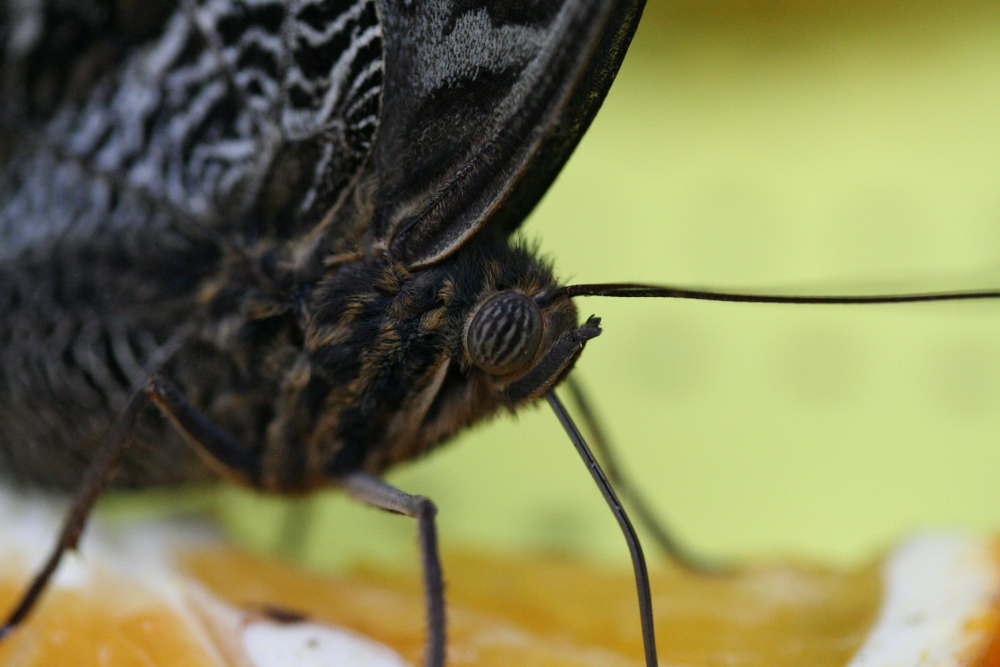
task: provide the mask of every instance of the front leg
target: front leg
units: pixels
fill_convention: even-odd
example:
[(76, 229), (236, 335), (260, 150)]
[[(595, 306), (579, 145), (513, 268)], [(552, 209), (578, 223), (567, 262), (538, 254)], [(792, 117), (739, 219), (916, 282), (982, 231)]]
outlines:
[(446, 625), (443, 576), (439, 553), (435, 520), (437, 509), (433, 502), (426, 497), (411, 495), (393, 487), (373, 475), (363, 472), (355, 472), (339, 480), (355, 499), (378, 508), (417, 519), (419, 536), (427, 611), (428, 634), (425, 655), (424, 667), (445, 667)]
[(144, 386), (134, 393), (97, 450), (84, 475), (83, 480), (73, 500), (56, 544), (45, 564), (35, 577), (0, 630), (0, 639), (12, 632), (29, 614), (57, 568), (64, 553), (69, 550), (75, 550), (95, 502), (112, 480), (122, 457), (134, 440), (136, 421), (149, 402), (153, 403), (195, 449), (208, 466), (224, 476), (252, 486), (259, 478), (259, 463), (251, 453), (228, 437), (192, 406), (173, 383), (159, 375), (150, 378)]

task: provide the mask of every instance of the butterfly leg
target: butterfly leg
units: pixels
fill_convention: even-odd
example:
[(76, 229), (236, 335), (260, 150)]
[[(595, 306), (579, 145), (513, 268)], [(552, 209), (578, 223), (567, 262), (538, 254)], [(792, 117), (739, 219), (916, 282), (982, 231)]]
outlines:
[(359, 472), (347, 476), (341, 480), (345, 488), (355, 499), (381, 509), (415, 518), (418, 522), (419, 538), (422, 561), (428, 620), (428, 636), (425, 654), (425, 667), (443, 667), (445, 662), (446, 628), (443, 576), (439, 555), (435, 520), (437, 509), (433, 502), (426, 497), (410, 495), (389, 485), (371, 474)]
[(570, 376), (566, 382), (570, 392), (591, 435), (592, 443), (611, 482), (634, 512), (637, 519), (649, 532), (659, 547), (671, 560), (688, 570), (702, 574), (726, 574), (732, 569), (725, 565), (709, 561), (685, 549), (674, 537), (663, 521), (659, 519), (633, 483), (623, 471), (598, 419), (595, 412), (592, 408), (581, 385), (574, 377)]
[(29, 614), (45, 589), (65, 553), (76, 549), (90, 513), (96, 501), (112, 480), (122, 458), (134, 439), (136, 422), (143, 409), (154, 403), (212, 467), (244, 481), (256, 479), (256, 465), (249, 453), (225, 435), (188, 403), (176, 386), (161, 376), (154, 376), (140, 389), (133, 394), (97, 450), (86, 471), (65, 519), (56, 544), (42, 568), (36, 575), (16, 606), (0, 629), (0, 640), (14, 630)]

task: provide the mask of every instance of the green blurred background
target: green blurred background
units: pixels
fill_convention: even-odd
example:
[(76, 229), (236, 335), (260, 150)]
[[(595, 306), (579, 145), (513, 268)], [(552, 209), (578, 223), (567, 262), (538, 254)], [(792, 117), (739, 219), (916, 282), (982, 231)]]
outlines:
[[(650, 0), (632, 48), (601, 112), (562, 175), (523, 228), (555, 262), (561, 277), (577, 281), (635, 281), (782, 292), (834, 293), (996, 287), (1000, 279), (1000, 2)], [(947, 526), (979, 532), (1000, 530), (1000, 303), (849, 307), (796, 307), (580, 298), (581, 313), (602, 315), (606, 334), (590, 344), (577, 367), (629, 469), (685, 543), (713, 557), (759, 557), (793, 554), (835, 562), (856, 562), (916, 528)], [(628, 554), (614, 520), (547, 405), (467, 432), (433, 457), (389, 474), (390, 482), (437, 501), (444, 548), (568, 552), (625, 564)], [(226, 488), (215, 501), (224, 522), (239, 539), (258, 548), (294, 552), (310, 564), (327, 568), (358, 560), (415, 564), (413, 521), (362, 508), (333, 493), (291, 503)], [(288, 517), (309, 529), (290, 537)]]

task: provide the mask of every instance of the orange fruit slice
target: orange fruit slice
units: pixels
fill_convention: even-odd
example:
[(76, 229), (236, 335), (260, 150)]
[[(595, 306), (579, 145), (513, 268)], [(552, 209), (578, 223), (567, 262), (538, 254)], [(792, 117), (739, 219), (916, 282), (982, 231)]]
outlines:
[[(422, 595), (417, 575), (362, 572), (340, 576), (323, 575), (228, 547), (205, 528), (161, 520), (112, 530), (95, 521), (78, 554), (69, 557), (29, 620), (0, 645), (0, 665), (36, 666), (155, 667), (399, 667), (420, 665), (424, 638)], [(913, 538), (875, 565), (847, 571), (799, 565), (760, 565), (728, 577), (708, 578), (672, 571), (653, 572), (653, 587), (661, 665), (766, 667), (1000, 667), (1000, 642), (995, 641), (1000, 613), (1000, 559), (990, 543), (950, 533)], [(561, 559), (454, 556), (445, 559), (449, 605), (449, 664), (476, 666), (641, 666), (643, 661), (632, 573)], [(0, 607), (12, 607), (34, 565), (44, 557), (62, 516), (58, 504), (0, 495)]]

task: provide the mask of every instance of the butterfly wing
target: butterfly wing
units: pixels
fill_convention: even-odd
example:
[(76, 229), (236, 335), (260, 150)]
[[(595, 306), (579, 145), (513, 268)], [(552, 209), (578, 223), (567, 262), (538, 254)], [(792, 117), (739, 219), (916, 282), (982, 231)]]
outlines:
[(0, 256), (11, 256), (29, 247), (48, 247), (57, 238), (87, 245), (103, 232), (116, 236), (154, 228), (201, 227), (230, 238), (290, 237), (317, 222), (345, 190), (372, 150), (381, 100), (382, 70), (381, 27), (375, 0), (149, 0), (42, 0), (0, 4), (0, 30), (8, 39), (0, 55), (0, 119), (18, 138), (7, 160), (0, 202)]
[[(204, 0), (187, 5), (158, 0), (129, 15), (130, 2), (68, 0), (62, 2), (6, 3), (0, 24), (8, 43), (3, 58), (3, 116), (34, 132), (12, 159), (15, 184), (5, 185), (0, 228), (7, 256), (58, 237), (87, 237), (100, 228), (116, 230), (194, 224), (250, 236), (292, 236), (311, 227), (332, 209), (373, 150), (378, 187), (373, 230), (403, 260), (422, 265), (448, 255), (488, 222), (509, 234), (544, 193), (592, 119), (614, 76), (640, 15), (642, 0), (573, 0), (514, 3), (497, 0), (400, 0), (331, 2), (324, 0)], [(66, 55), (53, 54), (68, 24), (77, 31)], [(37, 64), (56, 69), (38, 77)], [(40, 106), (39, 92), (51, 94)]]
[[(206, 296), (231, 267), (225, 260), (275, 248), (315, 224), (348, 188), (371, 154), (381, 100), (381, 26), (374, 0), (0, 0), (0, 185), (0, 471), (19, 480), (75, 489), (101, 436), (156, 360), (177, 353), (175, 344), (200, 327), (194, 322), (228, 322), (228, 316), (204, 307)], [(115, 483), (130, 485), (174, 483), (207, 475), (195, 452), (156, 422), (129, 454)], [(241, 361), (234, 376), (227, 352), (243, 343), (225, 336), (195, 350), (185, 372), (171, 373), (186, 389), (209, 382), (208, 397), (237, 374), (261, 370)], [(263, 433), (240, 419), (220, 424), (250, 448)], [(238, 269), (230, 280), (235, 289), (247, 288)], [(138, 26), (135, 16), (151, 20), (149, 26)], [(223, 308), (241, 309), (235, 298)]]
[(385, 82), (382, 120), (375, 146), (375, 161), (379, 182), (374, 225), (375, 235), (386, 239), (390, 253), (413, 266), (427, 265), (448, 256), (487, 224), (504, 233), (512, 232), (543, 195), (589, 125), (610, 87), (641, 14), (643, 0), (573, 0), (514, 3), (503, 0), (436, 0), (425, 2), (383, 0), (380, 6), (385, 38)]

